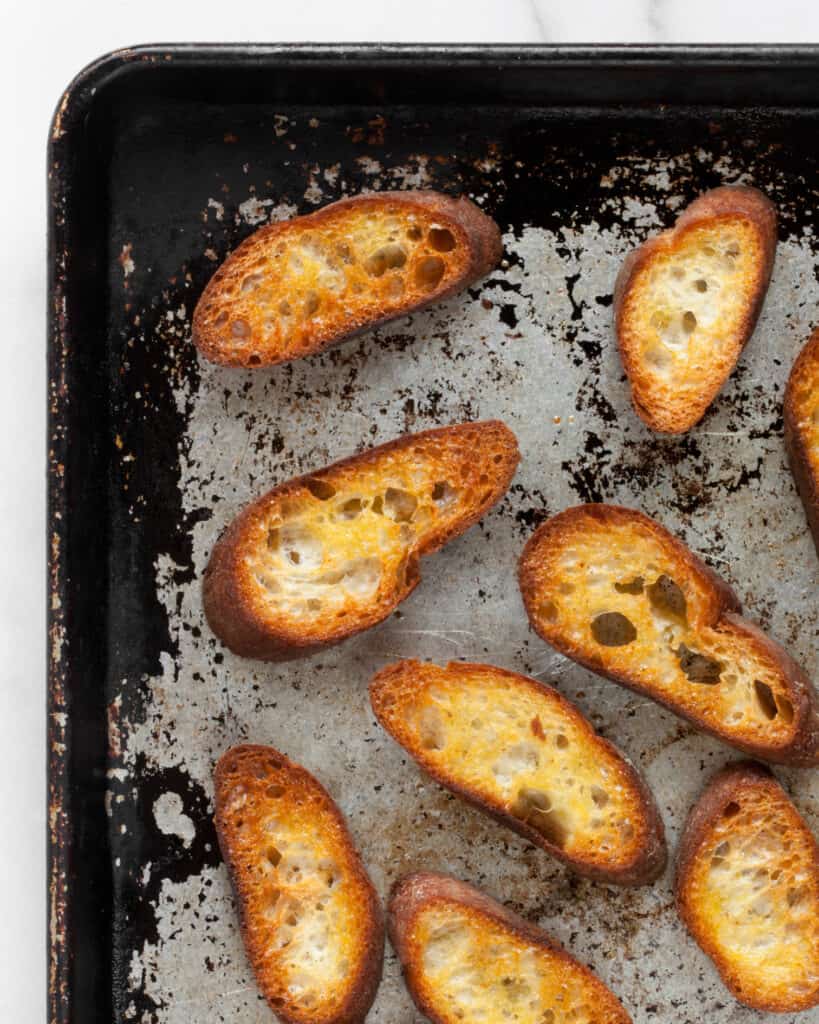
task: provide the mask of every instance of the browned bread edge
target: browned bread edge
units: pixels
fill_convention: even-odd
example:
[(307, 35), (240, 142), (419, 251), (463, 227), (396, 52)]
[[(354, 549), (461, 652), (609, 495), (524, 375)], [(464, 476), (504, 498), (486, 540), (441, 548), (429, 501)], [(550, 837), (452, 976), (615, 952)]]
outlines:
[[(704, 193), (687, 206), (670, 229), (651, 237), (627, 255), (622, 264), (615, 283), (613, 302), (613, 316), (619, 351), (629, 380), (639, 368), (621, 343), (621, 317), (624, 299), (635, 277), (671, 237), (678, 235), (694, 228), (703, 222), (731, 214), (744, 215), (759, 226), (760, 234), (764, 241), (765, 258), (759, 285), (751, 307), (745, 316), (741, 332), (741, 344), (737, 359), (753, 333), (767, 293), (773, 268), (777, 239), (777, 218), (775, 205), (759, 189), (742, 185), (723, 185)], [(657, 425), (652, 410), (644, 407), (635, 400), (632, 391), (632, 404), (637, 414), (651, 429), (667, 433), (682, 433), (692, 428), (700, 420), (681, 422), (672, 427)], [(714, 390), (709, 400), (709, 405), (724, 385), (730, 373)]]
[[(436, 551), (474, 525), (506, 493), (520, 458), (516, 438), (505, 424), (496, 419), (438, 428), (406, 435), (282, 483), (248, 505), (233, 519), (217, 541), (204, 572), (203, 583), (203, 602), (206, 619), (213, 630), (234, 653), (250, 658), (272, 661), (281, 661), (304, 656), (340, 642), (384, 620), (415, 588), (421, 580), (419, 564), (421, 558)], [(318, 473), (371, 462), (384, 453), (396, 450), (418, 439), (446, 437), (447, 433), (459, 427), (471, 427), (478, 431), (496, 435), (506, 454), (506, 461), (493, 467), (497, 474), (488, 497), (469, 515), (456, 522), (447, 530), (431, 535), (410, 554), (405, 589), (396, 592), (393, 602), (375, 610), (370, 618), (328, 631), (318, 639), (312, 637), (308, 640), (293, 634), (273, 630), (253, 612), (236, 582), (237, 572), (235, 545), (247, 521), (272, 499), (298, 489)]]
[(807, 362), (816, 357), (819, 352), (819, 326), (813, 332), (797, 358), (790, 374), (784, 401), (784, 428), (785, 442), (791, 468), (798, 491), (803, 504), (816, 549), (819, 555), (819, 478), (810, 465), (810, 461), (798, 427), (798, 417), (793, 392), (797, 376)]
[[(368, 896), (368, 937), (365, 944), (367, 950), (357, 975), (349, 985), (349, 993), (337, 1015), (324, 1024), (362, 1024), (374, 1000), (382, 975), (385, 938), (385, 922), (381, 904), (352, 839), (341, 811), (315, 776), (271, 746), (244, 744), (229, 748), (220, 758), (214, 770), (215, 796), (214, 822), (221, 852), (236, 894), (242, 939), (259, 987), (266, 999), (270, 1002), (264, 978), (265, 965), (260, 952), (255, 948), (245, 915), (248, 895), (240, 874), (234, 869), (227, 827), (223, 816), (220, 797), (222, 779), (235, 761), (263, 754), (274, 757), (293, 778), (301, 780), (320, 792), (326, 803), (325, 809), (335, 817), (346, 842), (353, 874)], [(286, 1006), (269, 1004), (278, 1018), (287, 1024), (303, 1024), (303, 1019), (289, 1013)]]
[[(400, 960), (405, 983), (418, 1009), (435, 1024), (444, 1024), (424, 998), (416, 981), (417, 968), (405, 939), (416, 915), (426, 904), (440, 899), (455, 902), (484, 914), (501, 924), (525, 942), (542, 948), (556, 954), (579, 970), (594, 988), (602, 986), (611, 992), (590, 969), (571, 956), (556, 939), (475, 887), (447, 875), (431, 872), (418, 872), (404, 876), (394, 884), (388, 903), (388, 932), (390, 941)], [(622, 1006), (622, 1016), (619, 1024), (631, 1024), (631, 1019)]]
[[(297, 356), (285, 356), (256, 363), (251, 368), (274, 365), (311, 355), (345, 341), (365, 331), (447, 299), (488, 273), (500, 262), (503, 250), (501, 235), (497, 224), (472, 201), (463, 195), (457, 198), (431, 190), (398, 190), (363, 194), (339, 200), (311, 213), (295, 218), (305, 230), (320, 229), (327, 215), (365, 204), (373, 205), (394, 202), (423, 209), (461, 228), (468, 237), (470, 260), (461, 273), (445, 287), (437, 287), (424, 301), (407, 303), (383, 316), (367, 320), (350, 313), (349, 328), (329, 340), (316, 340), (312, 346), (301, 349)], [(226, 259), (207, 284), (194, 311), (192, 323), (192, 340), (203, 356), (212, 362), (224, 365), (237, 365), (232, 359), (225, 357), (218, 337), (204, 322), (202, 311), (211, 292), (217, 291), (225, 275), (230, 272), (229, 263), (248, 249), (276, 236), (289, 221), (264, 225), (242, 242)]]
[[(651, 792), (642, 776), (614, 744), (597, 734), (593, 726), (577, 707), (555, 689), (533, 678), (493, 666), (458, 662), (457, 668), (490, 671), (518, 685), (547, 691), (555, 698), (567, 717), (571, 717), (587, 731), (589, 743), (602, 746), (620, 761), (641, 798), (642, 810), (650, 841), (631, 861), (614, 870), (602, 869), (568, 853), (546, 839), (543, 834), (519, 818), (499, 810), (468, 788), (457, 783), (448, 775), (423, 762), (410, 747), (401, 744), (426, 773), (442, 786), (562, 862), (576, 873), (596, 881), (625, 886), (638, 886), (653, 883), (663, 872), (667, 862), (667, 850), (663, 823)], [(391, 675), (417, 662), (403, 661), (387, 666), (375, 675), (370, 684), (370, 697), (373, 711), (382, 726), (397, 742), (401, 742), (386, 725), (380, 710), (378, 695), (379, 688), (389, 681)]]
[[(742, 607), (734, 591), (717, 573), (698, 558), (685, 544), (654, 520), (640, 511), (610, 504), (592, 503), (566, 509), (542, 523), (527, 541), (519, 560), (518, 575), (520, 589), (532, 629), (558, 651), (596, 674), (650, 698), (703, 731), (752, 756), (775, 763), (810, 766), (819, 763), (819, 699), (809, 678), (799, 664), (775, 641), (741, 615)], [(712, 625), (724, 620), (736, 623), (779, 664), (789, 683), (795, 717), (800, 724), (790, 745), (778, 748), (742, 742), (711, 727), (699, 715), (684, 712), (650, 688), (640, 685), (621, 672), (609, 672), (574, 646), (556, 644), (538, 630), (532, 611), (536, 598), (533, 575), (528, 564), (538, 546), (550, 532), (571, 518), (591, 515), (605, 525), (614, 517), (638, 519), (650, 530), (660, 536), (675, 549), (679, 558), (695, 573), (708, 579), (713, 586)]]

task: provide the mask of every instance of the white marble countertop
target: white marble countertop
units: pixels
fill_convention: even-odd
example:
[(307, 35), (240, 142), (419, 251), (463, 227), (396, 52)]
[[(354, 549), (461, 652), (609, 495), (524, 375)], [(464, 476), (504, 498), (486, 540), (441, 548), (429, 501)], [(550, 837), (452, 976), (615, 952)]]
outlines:
[(0, 249), (0, 287), (3, 308), (0, 443), (4, 485), (0, 493), (4, 582), (0, 620), (3, 660), (3, 713), (0, 717), (0, 783), (6, 834), (0, 849), (0, 1019), (26, 1024), (43, 1021), (46, 1015), (45, 762), (45, 514), (45, 144), (50, 114), (63, 87), (82, 66), (108, 50), (141, 42), (208, 41), (665, 42), (819, 42), (819, 4), (798, 0), (581, 0), (400, 0), (280, 3), (238, 0), (229, 4), (169, 3), (165, 0), (54, 3), (49, 0), (28, 0), (5, 8), (2, 18), (7, 48), (1, 67), (5, 157), (0, 164), (3, 237)]

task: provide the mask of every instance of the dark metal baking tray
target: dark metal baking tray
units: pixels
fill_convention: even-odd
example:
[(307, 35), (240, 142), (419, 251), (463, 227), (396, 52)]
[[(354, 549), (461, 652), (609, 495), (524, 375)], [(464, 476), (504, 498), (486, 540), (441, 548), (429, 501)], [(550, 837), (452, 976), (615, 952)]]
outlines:
[[(210, 763), (228, 744), (244, 739), (273, 742), (316, 771), (339, 799), (382, 894), (402, 871), (427, 865), (473, 880), (555, 933), (617, 989), (639, 1024), (654, 1020), (742, 1024), (767, 1019), (736, 1006), (673, 916), (669, 875), (651, 889), (627, 893), (573, 879), (549, 858), (427, 783), (376, 727), (366, 701), (370, 673), (395, 655), (486, 660), (553, 680), (642, 766), (655, 790), (672, 840), (703, 779), (732, 755), (658, 708), (565, 662), (527, 631), (512, 574), (524, 538), (544, 515), (581, 500), (608, 499), (643, 507), (679, 532), (738, 587), (750, 610), (817, 675), (817, 566), (782, 452), (781, 396), (790, 363), (815, 317), (819, 51), (815, 48), (171, 46), (119, 51), (82, 72), (59, 103), (49, 142), (50, 666), (49, 670), (50, 1020), (56, 1023), (268, 1021), (245, 964), (210, 820)], [(279, 668), (243, 662), (222, 649), (202, 621), (197, 577), (215, 535), (245, 499), (285, 477), (408, 430), (491, 414), (503, 416), (519, 435), (525, 460), (508, 497), (482, 524), (426, 564), (421, 588), (388, 622), (332, 652)], [(217, 262), (259, 223), (361, 190), (419, 185), (469, 193), (497, 218), (505, 234), (505, 265), (467, 294), (302, 363), (251, 374), (200, 364), (189, 340), (190, 313)], [(699, 428), (679, 440), (652, 437), (632, 415), (610, 328), (612, 281), (622, 254), (708, 186), (743, 179), (764, 188), (780, 208), (780, 247), (773, 285), (756, 335), (726, 389)], [(390, 954), (372, 1021), (406, 1024), (416, 1019)], [(781, 773), (815, 826), (817, 788), (806, 773)]]

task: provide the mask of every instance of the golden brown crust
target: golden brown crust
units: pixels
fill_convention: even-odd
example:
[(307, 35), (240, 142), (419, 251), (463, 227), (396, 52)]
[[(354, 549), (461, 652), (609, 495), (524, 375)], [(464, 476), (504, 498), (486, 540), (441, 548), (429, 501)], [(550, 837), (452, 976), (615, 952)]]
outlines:
[[(405, 982), (419, 1010), (435, 1024), (454, 1024), (457, 1016), (438, 1010), (439, 994), (426, 976), (424, 950), (416, 934), (417, 924), (424, 913), (436, 908), (462, 915), (479, 934), (491, 932), (496, 943), (499, 932), (510, 945), (534, 951), (535, 958), (541, 950), (549, 955), (550, 970), (567, 981), (575, 994), (581, 989), (586, 998), (586, 1008), (593, 1007), (594, 1024), (631, 1024), (631, 1019), (614, 994), (587, 968), (571, 957), (554, 938), (472, 886), (446, 875), (422, 872), (405, 876), (394, 886), (388, 906), (388, 928), (390, 940), (400, 959)], [(544, 1018), (555, 1024), (590, 1019), (577, 1015), (570, 1015), (573, 1007), (551, 1007), (543, 1004)], [(482, 979), (477, 979), (474, 987), (479, 988)], [(487, 973), (493, 968), (491, 963), (487, 965)]]
[(254, 367), (268, 366), (316, 353), (365, 330), (447, 298), (489, 272), (501, 260), (502, 244), (498, 226), (471, 201), (427, 190), (364, 194), (332, 203), (314, 213), (259, 228), (230, 255), (206, 286), (193, 315), (193, 341), (205, 358), (222, 365)]
[[(265, 660), (280, 660), (299, 656), (343, 640), (384, 620), (420, 582), (419, 560), (469, 529), (506, 492), (520, 456), (514, 434), (498, 420), (443, 427), (405, 436), (280, 485), (250, 504), (232, 521), (215, 546), (204, 575), (203, 592), (205, 614), (212, 629), (238, 655)], [(322, 552), (314, 571), (298, 553), (301, 565), (287, 568), (292, 575), (302, 571), (311, 590), (285, 592), (289, 605), (270, 603), (264, 581), (278, 600), (281, 575), (266, 578), (266, 550), (272, 530), (284, 529), (290, 521), (308, 524), (299, 528), (314, 547), (307, 556)], [(313, 579), (335, 579), (347, 564), (370, 574), (359, 593), (343, 591), (328, 584), (317, 590)], [(385, 496), (392, 494), (415, 503), (410, 518), (399, 525), (385, 513)], [(346, 513), (337, 509), (356, 499), (361, 507), (348, 527)], [(381, 548), (372, 548), (373, 537), (386, 529), (392, 532)], [(328, 501), (314, 496), (315, 491), (333, 493)], [(417, 488), (412, 495), (402, 488)], [(373, 512), (379, 499), (381, 512)]]
[[(688, 430), (699, 421), (731, 373), (754, 330), (768, 287), (774, 263), (777, 234), (776, 209), (759, 190), (745, 186), (721, 186), (702, 195), (684, 210), (673, 228), (649, 239), (626, 257), (615, 284), (613, 310), (619, 349), (632, 387), (632, 400), (636, 412), (652, 430), (677, 434)], [(751, 278), (743, 281), (743, 294), (747, 294), (744, 308), (727, 333), (718, 334), (693, 363), (670, 374), (666, 371), (679, 358), (656, 340), (647, 339), (641, 321), (648, 298), (642, 286), (648, 275), (703, 232), (722, 228), (744, 232), (755, 253), (749, 270)], [(734, 301), (738, 289), (729, 286), (717, 302)], [(688, 384), (687, 376), (696, 373), (688, 393), (682, 396), (674, 390)], [(640, 284), (640, 296), (634, 290)]]
[(769, 769), (755, 762), (741, 762), (726, 767), (712, 779), (691, 811), (683, 831), (677, 857), (675, 896), (678, 912), (693, 938), (714, 962), (726, 986), (739, 1001), (754, 1009), (778, 1012), (801, 1011), (819, 1004), (819, 849), (809, 829)]
[(817, 550), (819, 555), (819, 328), (816, 328), (794, 363), (787, 386), (784, 403), (784, 419), (785, 441), (790, 464)]
[[(598, 735), (580, 711), (554, 689), (526, 676), (483, 664), (451, 663), (445, 667), (406, 660), (383, 668), (370, 684), (371, 705), (380, 723), (432, 778), (584, 876), (603, 882), (631, 886), (651, 883), (665, 870), (666, 850), (663, 825), (652, 796), (642, 777), (613, 745)], [(550, 804), (550, 815), (528, 815), (532, 804), (517, 807), (523, 794), (539, 796), (542, 808)], [(572, 778), (573, 787), (563, 786), (555, 760), (572, 767), (581, 778)], [(513, 705), (520, 709), (525, 726), (510, 725), (509, 711)], [(479, 726), (466, 744), (463, 735), (479, 713)], [(500, 772), (509, 772), (511, 790), (497, 780)], [(456, 753), (447, 753), (447, 734), (454, 736)], [(490, 730), (494, 742), (485, 745), (486, 728)], [(570, 827), (573, 833), (571, 845), (563, 833)], [(540, 830), (529, 823), (544, 818)], [(606, 821), (610, 813), (617, 819), (610, 827)], [(496, 775), (487, 765), (494, 758)], [(442, 709), (450, 710), (445, 725)], [(424, 743), (424, 729), (432, 742)], [(578, 802), (581, 814), (571, 808)]]
[[(245, 745), (232, 748), (221, 757), (215, 769), (215, 824), (221, 850), (237, 896), (243, 940), (259, 987), (275, 1014), (287, 1024), (362, 1024), (374, 999), (383, 970), (384, 922), (379, 900), (350, 837), (344, 818), (328, 793), (310, 773), (270, 746)], [(344, 944), (343, 954), (349, 963), (342, 972), (322, 974), (322, 967), (311, 963), (308, 953), (294, 971), (287, 963), (287, 950), (299, 945), (293, 914), (308, 920), (317, 891), (322, 900), (337, 900), (346, 920), (343, 939), (329, 939)], [(288, 840), (296, 835), (297, 847), (307, 864), (288, 865)], [(293, 929), (288, 944), (284, 944), (283, 929)], [(311, 986), (300, 976), (318, 974)], [(328, 882), (317, 874), (330, 871)], [(331, 883), (333, 895), (325, 895)]]
[[(819, 721), (816, 692), (806, 674), (779, 645), (740, 615), (741, 607), (732, 589), (662, 526), (640, 512), (611, 505), (591, 504), (568, 509), (546, 521), (527, 542), (519, 564), (519, 583), (529, 619), (536, 632), (559, 651), (595, 672), (659, 702), (701, 729), (754, 756), (773, 762), (810, 765), (819, 761)], [(672, 581), (682, 592), (685, 610), (681, 618), (665, 615), (651, 606), (647, 594), (654, 575)], [(610, 646), (593, 635), (593, 622), (609, 612), (625, 615), (632, 627), (637, 620), (640, 630)], [(695, 667), (717, 669), (716, 678), (692, 678), (691, 657), (701, 654), (706, 658)], [(646, 584), (636, 596), (622, 594), (622, 585), (637, 576)], [(588, 581), (594, 573), (602, 577), (601, 586), (592, 593)]]

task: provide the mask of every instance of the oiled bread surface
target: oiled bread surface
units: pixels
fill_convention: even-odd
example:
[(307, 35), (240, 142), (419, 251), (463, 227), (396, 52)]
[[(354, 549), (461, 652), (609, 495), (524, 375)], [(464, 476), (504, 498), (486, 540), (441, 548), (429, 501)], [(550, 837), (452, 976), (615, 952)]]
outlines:
[(663, 869), (666, 855), (662, 823), (647, 786), (614, 746), (598, 736), (583, 715), (554, 689), (531, 678), (488, 665), (453, 662), (446, 666), (406, 660), (386, 667), (374, 677), (370, 689), (372, 707), (381, 724), (432, 777), (563, 861), (577, 872), (595, 879), (622, 884), (643, 884), (654, 880)]
[(502, 250), (499, 228), (468, 198), (456, 199), (431, 191), (370, 193), (333, 203), (314, 213), (260, 228), (231, 255), (206, 286), (193, 315), (193, 341), (208, 360), (225, 365), (255, 367), (271, 365), (312, 354), (365, 329), (447, 297), (487, 273), (498, 263)]
[(566, 953), (553, 938), (475, 888), (445, 875), (420, 873), (403, 878), (393, 891), (388, 914), (390, 939), (399, 956), (407, 985), (420, 1011), (435, 1024), (630, 1024), (631, 1019), (615, 995), (589, 970)]
[(371, 1004), (381, 976), (384, 933), (382, 910), (338, 808), (313, 776), (272, 747), (247, 745), (231, 748), (218, 762), (215, 777), (216, 827), (223, 856), (227, 862), (238, 900), (245, 946), (259, 986), (274, 1012), (289, 1024), (361, 1024)]
[(216, 544), (204, 576), (204, 608), (211, 627), (236, 653), (255, 658), (279, 659), (344, 639), (384, 619), (419, 584), (419, 557), (434, 551), (478, 520), (507, 490), (519, 458), (515, 435), (497, 420), (439, 428), (403, 437), (277, 487), (240, 512)]
[(715, 777), (695, 805), (684, 831), (678, 861), (676, 896), (678, 910), (694, 938), (713, 960), (724, 981), (736, 998), (752, 1008), (782, 1012), (803, 1010), (819, 1004), (819, 851), (809, 828), (774, 777), (761, 764), (745, 763), (730, 766)]
[(651, 697), (737, 748), (771, 761), (816, 764), (819, 745), (819, 720), (816, 713), (816, 695), (806, 674), (780, 646), (740, 615), (740, 603), (731, 589), (660, 524), (637, 511), (609, 505), (591, 504), (569, 509), (544, 522), (524, 548), (519, 571), (521, 589), (529, 618), (536, 631), (558, 650), (595, 671)]
[(650, 239), (626, 259), (615, 286), (614, 314), (619, 347), (630, 382), (634, 407), (645, 423), (655, 431), (677, 433), (688, 430), (700, 420), (732, 371), (755, 326), (767, 290), (773, 266), (776, 241), (776, 210), (759, 190), (743, 186), (723, 186), (702, 195), (687, 208), (672, 229)]

